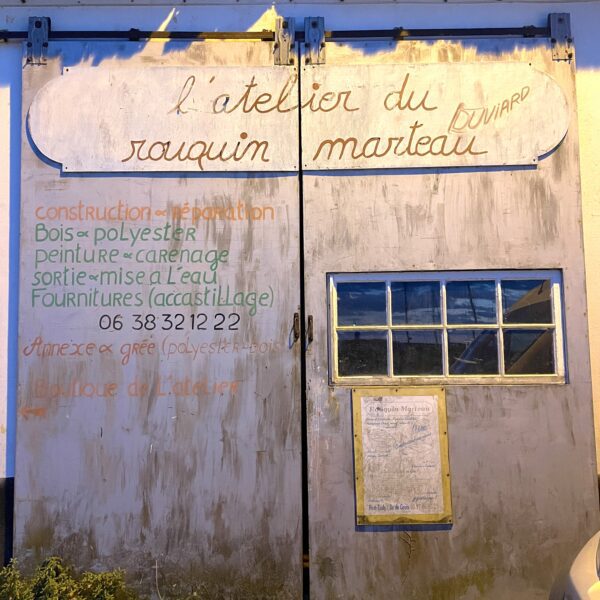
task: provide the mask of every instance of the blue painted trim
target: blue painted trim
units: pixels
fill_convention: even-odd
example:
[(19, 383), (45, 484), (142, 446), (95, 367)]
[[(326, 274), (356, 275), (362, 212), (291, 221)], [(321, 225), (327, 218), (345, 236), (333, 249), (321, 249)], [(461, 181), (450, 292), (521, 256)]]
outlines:
[(20, 263), (20, 198), (21, 152), (21, 132), (22, 74), (20, 66), (21, 61), (17, 60), (13, 67), (11, 63), (10, 94), (11, 113), (10, 118), (10, 155), (9, 222), (8, 324), (7, 346), (8, 346), (7, 401), (6, 478), (15, 477), (16, 434), (17, 412), (18, 378), (18, 318)]

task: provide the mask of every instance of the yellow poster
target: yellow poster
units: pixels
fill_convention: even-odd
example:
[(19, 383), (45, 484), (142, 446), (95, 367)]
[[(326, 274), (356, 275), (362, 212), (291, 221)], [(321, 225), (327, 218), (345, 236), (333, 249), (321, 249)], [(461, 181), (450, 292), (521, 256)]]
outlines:
[(354, 449), (357, 519), (357, 525), (376, 524), (416, 524), (439, 523), (448, 524), (452, 522), (445, 391), (441, 388), (364, 388), (352, 390), (354, 429)]

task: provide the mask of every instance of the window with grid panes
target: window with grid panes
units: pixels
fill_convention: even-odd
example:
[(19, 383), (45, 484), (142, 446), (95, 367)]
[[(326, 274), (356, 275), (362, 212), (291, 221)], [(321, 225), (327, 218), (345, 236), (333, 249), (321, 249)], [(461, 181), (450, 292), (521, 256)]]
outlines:
[(331, 380), (339, 382), (360, 383), (363, 379), (367, 384), (410, 381), (415, 383), (445, 380), (491, 383), (564, 382), (565, 372), (563, 346), (561, 305), (562, 286), (560, 271), (507, 271), (419, 273), (345, 274), (329, 275), (331, 333)]

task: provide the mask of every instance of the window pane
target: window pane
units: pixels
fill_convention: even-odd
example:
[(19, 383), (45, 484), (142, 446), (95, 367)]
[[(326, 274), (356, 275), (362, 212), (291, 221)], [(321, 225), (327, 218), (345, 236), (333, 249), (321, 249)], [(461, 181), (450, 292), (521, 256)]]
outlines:
[(387, 375), (387, 335), (385, 331), (380, 332), (366, 331), (338, 332), (338, 370), (340, 376), (365, 375)]
[(552, 330), (504, 330), (504, 350), (505, 370), (507, 374), (550, 374), (555, 373), (554, 356), (554, 336)]
[(393, 355), (394, 375), (443, 375), (442, 356), (442, 336), (440, 331), (394, 331), (393, 336)]
[(496, 305), (495, 282), (491, 281), (459, 281), (457, 282), (449, 282), (446, 287), (447, 307), (447, 323), (454, 324), (496, 323)]
[(397, 282), (391, 284), (392, 304), (392, 317), (394, 325), (433, 324), (440, 324), (440, 284), (436, 282)]
[(338, 307), (338, 325), (386, 325), (386, 287), (384, 282), (361, 282), (359, 283), (337, 283)]
[(450, 372), (453, 375), (498, 374), (497, 334), (496, 330), (481, 330), (448, 330), (448, 345)]
[(550, 298), (551, 284), (550, 280), (513, 280), (501, 282), (502, 293), (503, 313), (504, 322), (509, 323), (552, 323), (552, 311)]

